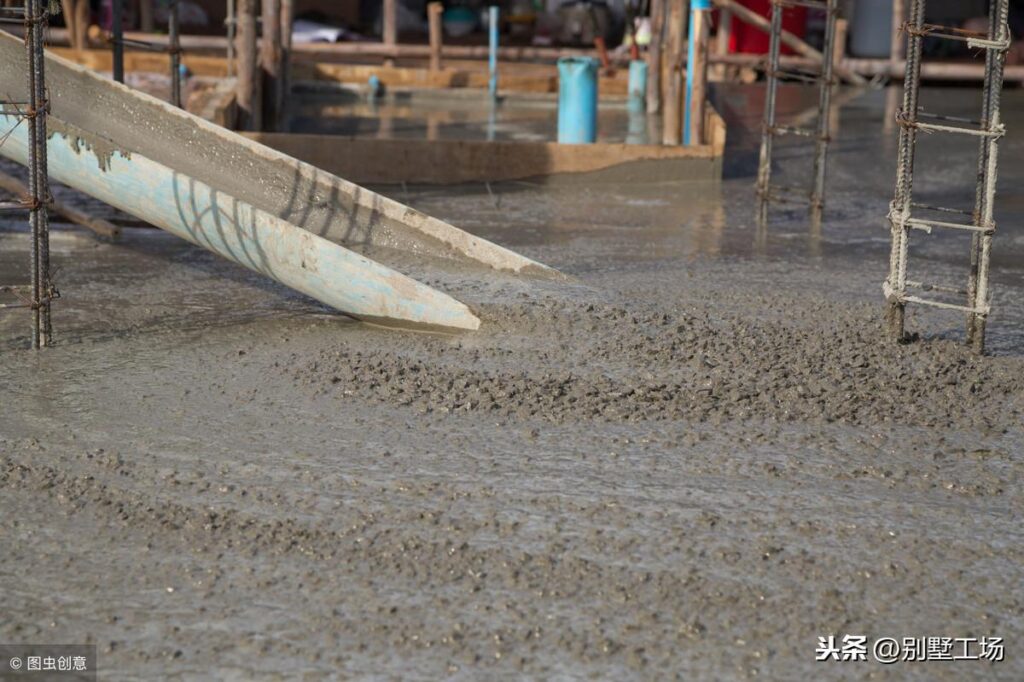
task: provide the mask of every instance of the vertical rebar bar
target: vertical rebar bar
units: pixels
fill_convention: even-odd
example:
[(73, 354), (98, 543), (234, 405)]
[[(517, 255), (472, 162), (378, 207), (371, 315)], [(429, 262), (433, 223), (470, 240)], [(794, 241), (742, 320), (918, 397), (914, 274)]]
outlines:
[(169, 7), (168, 27), (171, 80), (171, 102), (175, 107), (182, 107), (181, 78), (180, 20), (179, 0), (170, 0)]
[(777, 0), (772, 0), (772, 7), (769, 54), (768, 60), (766, 94), (760, 153), (757, 188), (759, 203), (758, 222), (762, 223), (766, 221), (769, 200), (773, 138), (776, 124), (776, 101), (777, 95), (783, 8)]
[[(987, 231), (973, 234), (971, 252), (971, 274), (968, 290), (970, 298), (968, 304), (974, 311), (969, 317), (967, 330), (967, 341), (978, 354), (984, 353), (987, 317), (990, 300), (988, 284), (991, 249), (995, 226), (994, 217), (994, 208), (998, 168), (998, 147), (1001, 137), (1001, 114), (1000, 110), (1006, 52), (1005, 48), (1000, 50), (987, 49), (982, 124), (989, 135), (982, 140), (979, 157), (979, 176), (977, 185), (974, 224)], [(1008, 26), (1009, 0), (995, 0), (991, 12), (988, 39), (1008, 45), (1010, 38)]]
[(50, 301), (55, 295), (50, 276), (48, 213), (49, 192), (46, 153), (47, 130), (46, 119), (48, 104), (46, 98), (44, 53), (43, 49), (45, 12), (43, 0), (26, 0), (25, 10), (26, 46), (28, 70), (28, 108), (30, 220), (32, 236), (31, 273), (32, 305), (32, 349), (50, 346), (52, 334)]
[[(983, 208), (989, 139), (983, 137), (979, 142), (975, 203), (973, 213), (973, 224), (980, 225)], [(981, 129), (989, 129), (991, 122), (991, 92), (989, 80), (994, 60), (998, 56), (994, 50), (986, 50), (985, 76), (983, 82), (983, 92), (981, 120)], [(971, 238), (970, 261), (970, 272), (968, 277), (967, 294), (968, 306), (972, 307), (975, 299), (979, 264), (978, 259), (980, 248), (980, 234), (974, 233)], [(967, 343), (973, 345), (975, 316), (971, 312), (967, 317)], [(987, 38), (992, 39), (996, 34), (997, 11), (990, 11)]]
[(904, 91), (903, 107), (897, 115), (901, 122), (898, 155), (896, 191), (890, 210), (891, 238), (890, 271), (886, 284), (886, 294), (889, 302), (888, 319), (891, 330), (898, 342), (905, 338), (905, 296), (908, 248), (908, 228), (906, 222), (910, 215), (911, 207), (920, 81), (925, 0), (911, 0)]
[(124, 68), (123, 18), (124, 0), (112, 0), (112, 27), (113, 77), (116, 82), (123, 83), (125, 79)]
[(836, 53), (835, 45), (838, 14), (837, 0), (828, 0), (827, 7), (826, 27), (824, 39), (821, 81), (819, 95), (819, 105), (813, 176), (814, 182), (810, 197), (810, 207), (812, 222), (820, 223), (824, 207), (827, 159), (827, 153), (831, 135), (831, 119), (830, 112), (833, 87)]
[[(35, 144), (37, 120), (35, 116), (36, 104), (35, 99), (36, 85), (35, 53), (34, 49), (36, 12), (39, 0), (25, 0), (25, 45), (27, 54), (29, 117), (28, 123), (29, 131), (29, 199), (33, 201), (38, 194), (38, 175), (36, 171), (36, 148)], [(31, 247), (30, 262), (32, 331), (31, 342), (32, 349), (39, 349), (41, 345), (41, 306), (42, 292), (39, 250), (40, 242), (40, 231), (37, 211), (34, 206), (30, 210)]]

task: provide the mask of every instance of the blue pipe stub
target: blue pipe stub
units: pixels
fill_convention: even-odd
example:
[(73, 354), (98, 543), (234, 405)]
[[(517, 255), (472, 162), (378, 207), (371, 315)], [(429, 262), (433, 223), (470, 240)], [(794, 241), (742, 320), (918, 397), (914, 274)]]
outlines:
[(628, 86), (628, 109), (633, 112), (644, 111), (646, 107), (646, 96), (648, 77), (648, 64), (642, 60), (634, 60), (630, 62)]
[(495, 6), (491, 6), (488, 13), (489, 19), (489, 83), (488, 90), (492, 99), (497, 98), (498, 92), (498, 60), (497, 56), (499, 44), (499, 7)]
[(559, 89), (558, 120), (558, 142), (565, 144), (589, 144), (595, 142), (597, 137), (598, 77), (599, 62), (596, 58), (586, 57), (570, 57), (558, 59)]

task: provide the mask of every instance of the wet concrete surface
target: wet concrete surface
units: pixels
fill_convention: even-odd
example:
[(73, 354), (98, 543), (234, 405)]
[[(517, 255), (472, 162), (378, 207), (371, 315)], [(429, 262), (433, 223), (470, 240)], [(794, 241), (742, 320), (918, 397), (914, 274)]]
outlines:
[[(289, 112), (288, 130), (294, 133), (355, 136), (388, 139), (479, 140), (547, 142), (557, 140), (557, 99), (555, 95), (503, 94), (495, 102), (485, 90), (432, 91), (426, 90), (388, 92), (373, 98), (363, 89), (325, 87), (314, 83), (299, 87), (299, 93)], [(598, 115), (597, 143), (660, 144), (660, 119), (641, 112), (630, 111), (624, 98), (602, 102)]]
[[(1020, 679), (1024, 674), (1023, 488), (1024, 460), (1024, 242), (1020, 115), (1012, 115), (1003, 157), (989, 357), (977, 358), (961, 347), (963, 321), (958, 314), (913, 310), (909, 325), (923, 340), (897, 347), (883, 336), (881, 284), (888, 265), (887, 205), (892, 193), (895, 132), (883, 133), (885, 92), (869, 93), (844, 105), (832, 155), (826, 224), (813, 230), (800, 209), (777, 210), (765, 231), (753, 225), (753, 158), (761, 89), (721, 88), (715, 95), (732, 125), (726, 180), (712, 185), (568, 189), (525, 183), (453, 188), (385, 188), (395, 198), (563, 270), (575, 279), (561, 284), (408, 262), (405, 272), (467, 301), (485, 321), (480, 333), (458, 336), (393, 333), (353, 322), (277, 285), (160, 232), (130, 230), (116, 246), (62, 229), (52, 243), (62, 297), (54, 310), (59, 346), (38, 354), (25, 353), (27, 318), (15, 313), (0, 315), (0, 595), (0, 642), (95, 642), (111, 679), (550, 678), (649, 679)], [(998, 663), (814, 663), (818, 636), (828, 635), (1004, 637), (1007, 659)], [(973, 144), (929, 146), (923, 141), (920, 190), (950, 203), (972, 195)], [(915, 238), (915, 265), (936, 280), (962, 281), (968, 243), (956, 235)], [(26, 278), (24, 230), (0, 232), (2, 284)], [(779, 172), (810, 168), (810, 151), (794, 147), (779, 152)], [(971, 90), (931, 92), (949, 109), (961, 109)], [(786, 92), (780, 104), (788, 117), (798, 117), (809, 99)], [(1024, 101), (1012, 91), (1008, 112)]]

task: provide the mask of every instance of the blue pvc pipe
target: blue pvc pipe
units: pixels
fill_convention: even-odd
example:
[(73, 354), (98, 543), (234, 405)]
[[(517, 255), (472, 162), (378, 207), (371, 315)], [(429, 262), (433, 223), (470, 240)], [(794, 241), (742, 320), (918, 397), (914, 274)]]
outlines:
[(632, 112), (637, 112), (644, 111), (646, 107), (646, 95), (648, 76), (648, 66), (645, 60), (634, 60), (630, 62), (628, 86), (628, 110)]
[(588, 144), (597, 141), (598, 80), (599, 60), (588, 57), (571, 57), (558, 59), (559, 87), (558, 124), (558, 142), (565, 144)]
[(497, 55), (499, 44), (499, 8), (492, 5), (489, 9), (489, 91), (491, 98), (497, 98), (498, 88)]
[(696, 42), (694, 38), (694, 16), (699, 11), (712, 11), (712, 0), (691, 0), (691, 12), (688, 24), (688, 47), (687, 70), (685, 89), (684, 120), (683, 131), (683, 145), (690, 145), (692, 89), (695, 78), (695, 62)]

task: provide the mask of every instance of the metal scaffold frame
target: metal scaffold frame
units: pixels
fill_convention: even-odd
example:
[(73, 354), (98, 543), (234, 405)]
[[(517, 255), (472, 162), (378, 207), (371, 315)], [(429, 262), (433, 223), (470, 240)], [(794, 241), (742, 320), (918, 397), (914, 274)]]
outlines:
[[(967, 342), (978, 353), (984, 353), (987, 318), (990, 312), (989, 269), (993, 236), (995, 232), (994, 208), (998, 166), (998, 146), (1006, 131), (999, 114), (1006, 54), (1011, 42), (1008, 24), (1009, 0), (993, 0), (987, 34), (976, 34), (968, 31), (925, 23), (926, 0), (910, 0), (910, 16), (904, 27), (908, 42), (903, 106), (896, 116), (900, 127), (898, 165), (895, 195), (888, 214), (892, 237), (889, 275), (883, 287), (888, 303), (888, 320), (892, 334), (899, 341), (905, 341), (905, 310), (908, 303), (960, 311), (967, 314)], [(923, 40), (926, 36), (965, 43), (970, 48), (985, 51), (986, 59), (981, 118), (976, 120), (926, 113), (919, 107)], [(915, 151), (918, 131), (975, 136), (980, 141), (974, 207), (970, 210), (932, 206), (913, 201)], [(950, 229), (971, 232), (970, 272), (966, 289), (928, 284), (908, 279), (909, 237), (911, 229), (930, 233), (935, 229)], [(967, 301), (963, 305), (909, 294), (908, 289), (961, 296)], [(967, 216), (971, 221), (952, 222), (950, 215)], [(930, 217), (937, 214), (945, 220)]]
[[(758, 218), (762, 224), (766, 221), (770, 203), (808, 203), (814, 220), (820, 220), (824, 206), (827, 151), (831, 136), (829, 112), (834, 87), (838, 82), (835, 76), (835, 60), (837, 52), (834, 48), (838, 15), (838, 0), (772, 0), (772, 11), (770, 25), (770, 44), (766, 70), (767, 85), (757, 185), (759, 204)], [(803, 7), (825, 11), (826, 21), (821, 69), (817, 72), (801, 70), (782, 70), (780, 66), (783, 13), (789, 7)], [(772, 159), (775, 136), (792, 135), (810, 138), (815, 141), (815, 148), (812, 187), (808, 190), (803, 188), (771, 184)], [(817, 123), (812, 127), (801, 127), (778, 125), (776, 103), (779, 84), (782, 79), (819, 85), (819, 97)]]
[[(21, 300), (17, 303), (0, 304), (2, 309), (29, 308), (32, 314), (31, 343), (33, 350), (48, 346), (52, 344), (51, 302), (59, 296), (51, 278), (50, 264), (48, 207), (51, 202), (48, 178), (47, 157), (47, 117), (49, 108), (45, 79), (44, 36), (48, 21), (47, 0), (26, 0), (22, 8), (0, 8), (0, 21), (7, 23), (23, 23), (25, 30), (25, 41), (27, 61), (28, 100), (0, 102), (0, 114), (17, 117), (19, 126), (27, 123), (29, 146), (29, 175), (28, 194), (14, 201), (0, 203), (0, 211), (28, 211), (31, 230), (30, 285), (0, 285), (0, 292), (14, 295)], [(0, 145), (6, 141), (0, 137)]]

